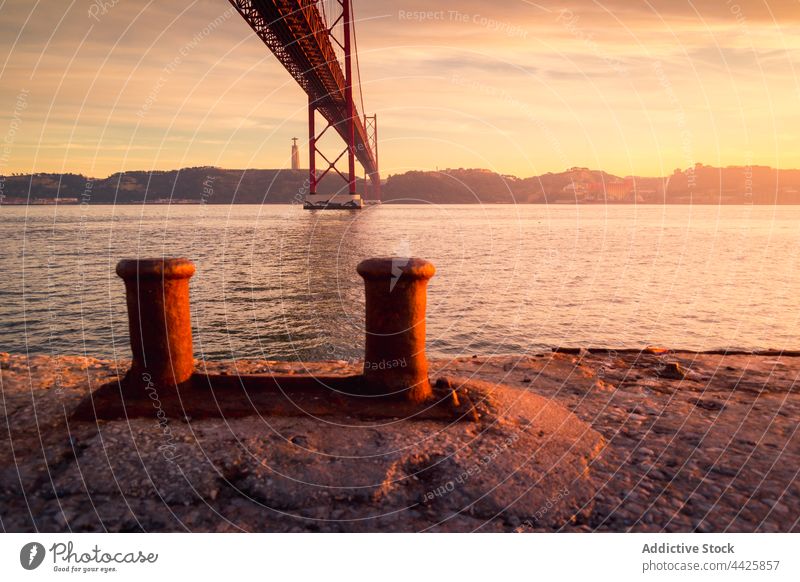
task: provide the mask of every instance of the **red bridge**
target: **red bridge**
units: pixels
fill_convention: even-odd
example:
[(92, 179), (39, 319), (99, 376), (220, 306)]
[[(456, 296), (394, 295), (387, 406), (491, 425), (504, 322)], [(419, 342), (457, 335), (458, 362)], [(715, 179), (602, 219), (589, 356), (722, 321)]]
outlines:
[[(358, 88), (360, 94), (361, 84), (358, 69), (351, 0), (229, 0), (305, 92), (308, 96), (309, 152), (309, 189), (304, 207), (309, 208), (346, 208), (361, 207), (362, 201), (356, 190), (355, 160), (360, 162), (368, 178), (369, 194), (364, 198), (380, 200), (380, 180), (377, 150), (377, 116), (361, 118), (354, 100), (353, 59), (359, 79)], [(317, 193), (317, 183), (330, 172), (338, 174), (346, 183), (347, 191), (328, 196)], [(319, 148), (319, 140), (331, 127), (344, 140), (345, 148), (337, 155), (325, 155)], [(317, 111), (327, 124), (318, 132), (316, 126)], [(348, 169), (344, 173), (336, 166), (346, 156)], [(317, 169), (317, 155), (324, 161), (324, 168)], [(342, 63), (336, 52), (342, 52)]]

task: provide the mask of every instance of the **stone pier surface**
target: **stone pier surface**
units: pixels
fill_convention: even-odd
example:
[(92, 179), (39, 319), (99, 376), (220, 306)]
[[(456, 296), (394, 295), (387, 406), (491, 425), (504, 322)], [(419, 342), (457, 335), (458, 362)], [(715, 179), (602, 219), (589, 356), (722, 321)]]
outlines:
[[(394, 419), (367, 420), (348, 417), (250, 417), (227, 420), (165, 417), (153, 397), (153, 418), (92, 423), (67, 421), (70, 412), (91, 390), (126, 373), (130, 362), (82, 358), (0, 354), (3, 430), (0, 440), (0, 523), (4, 531), (632, 531), (705, 532), (800, 531), (800, 384), (799, 354), (723, 354), (665, 351), (559, 350), (516, 356), (466, 357), (430, 361), (430, 376), (445, 385), (466, 388), (481, 417), (475, 422)], [(291, 363), (246, 360), (234, 362), (196, 362), (196, 367), (208, 373), (358, 375), (364, 364), (339, 362)]]

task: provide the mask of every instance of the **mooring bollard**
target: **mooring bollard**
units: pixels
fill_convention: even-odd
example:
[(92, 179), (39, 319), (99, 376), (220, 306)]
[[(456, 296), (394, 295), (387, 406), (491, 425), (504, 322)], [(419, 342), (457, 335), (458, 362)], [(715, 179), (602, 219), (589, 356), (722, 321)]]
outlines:
[(181, 258), (166, 258), (162, 259), (123, 260), (118, 263), (116, 272), (125, 282), (131, 346), (133, 354), (133, 364), (127, 376), (129, 382), (156, 388), (171, 388), (189, 380), (194, 370), (189, 294), (189, 280), (195, 272), (195, 267), (191, 261)]
[(366, 300), (366, 336), (364, 376), (369, 386), (384, 394), (403, 392), (408, 400), (420, 402), (433, 395), (428, 376), (428, 365), (425, 353), (425, 328), (426, 294), (428, 280), (435, 274), (435, 268), (430, 262), (417, 258), (373, 258), (361, 262), (356, 269), (364, 279)]

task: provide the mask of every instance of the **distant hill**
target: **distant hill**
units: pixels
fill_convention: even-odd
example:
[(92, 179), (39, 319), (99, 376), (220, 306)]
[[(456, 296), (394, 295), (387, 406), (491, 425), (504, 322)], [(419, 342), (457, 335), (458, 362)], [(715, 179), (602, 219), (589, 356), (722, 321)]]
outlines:
[[(202, 202), (212, 204), (232, 204), (290, 203), (296, 196), (301, 202), (308, 187), (307, 172), (298, 171), (253, 169), (243, 170), (230, 170), (213, 167), (195, 167), (168, 171), (134, 171), (114, 174), (106, 178), (99, 179), (73, 174), (43, 174), (7, 176), (2, 190), (7, 202), (53, 199), (57, 197), (63, 200), (101, 204), (155, 203), (170, 200), (174, 202)], [(327, 176), (318, 188), (321, 193), (328, 193), (344, 184), (338, 177)]]
[[(385, 200), (410, 203), (419, 202), (444, 203), (540, 203), (553, 202), (561, 200), (575, 202), (576, 196), (574, 191), (564, 190), (570, 184), (583, 182), (601, 184), (604, 180), (608, 182), (616, 178), (604, 172), (581, 169), (574, 169), (558, 174), (549, 173), (544, 175), (523, 179), (513, 176), (497, 174), (488, 170), (474, 169), (447, 169), (440, 171), (413, 171), (389, 177), (383, 189), (383, 196)], [(585, 201), (582, 195), (578, 201)]]
[[(383, 185), (384, 203), (491, 204), (526, 203), (601, 203), (800, 204), (800, 170), (780, 170), (762, 166), (748, 167), (734, 166), (722, 168), (697, 164), (693, 168), (678, 170), (666, 177), (616, 176), (603, 171), (577, 167), (558, 173), (550, 173), (527, 178), (505, 175), (482, 169), (447, 169), (439, 171), (414, 171), (388, 176)], [(132, 204), (168, 202), (221, 204), (242, 203), (253, 204), (302, 202), (308, 186), (307, 173), (303, 171), (253, 169), (241, 170), (210, 167), (195, 167), (168, 171), (136, 171), (119, 173), (100, 179), (74, 174), (43, 174), (0, 176), (0, 200), (6, 204), (47, 203)], [(343, 183), (337, 176), (327, 175), (319, 187), (320, 192), (329, 193), (341, 188)], [(358, 179), (358, 189), (364, 191), (363, 180)]]

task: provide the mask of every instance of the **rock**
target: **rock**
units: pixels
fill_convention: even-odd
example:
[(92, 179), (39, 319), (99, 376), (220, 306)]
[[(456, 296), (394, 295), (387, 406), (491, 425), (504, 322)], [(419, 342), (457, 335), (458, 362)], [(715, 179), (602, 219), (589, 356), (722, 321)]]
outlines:
[(552, 352), (556, 353), (574, 355), (580, 355), (586, 352), (584, 348), (560, 347), (552, 348)]
[(711, 411), (721, 411), (725, 409), (725, 405), (724, 403), (706, 399), (696, 398), (689, 398), (688, 402), (700, 408)]
[(644, 353), (660, 355), (670, 353), (670, 350), (667, 348), (655, 346), (646, 346), (643, 351)]
[(687, 371), (677, 362), (669, 362), (661, 365), (657, 368), (657, 375), (661, 378), (677, 380), (682, 380), (686, 377)]

